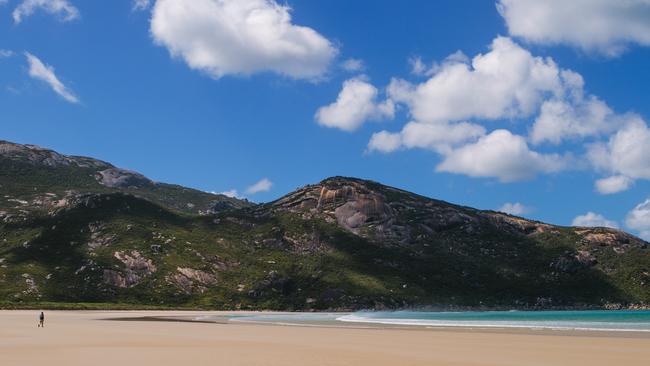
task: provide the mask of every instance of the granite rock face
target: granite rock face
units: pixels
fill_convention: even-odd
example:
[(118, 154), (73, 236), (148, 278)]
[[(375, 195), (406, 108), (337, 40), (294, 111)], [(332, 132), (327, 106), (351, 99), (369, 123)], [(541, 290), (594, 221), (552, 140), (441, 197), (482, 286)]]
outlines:
[(99, 183), (105, 186), (113, 188), (142, 187), (154, 185), (154, 182), (150, 180), (141, 174), (124, 169), (116, 168), (109, 168), (98, 172), (97, 179)]
[(202, 293), (206, 291), (208, 287), (217, 283), (217, 277), (210, 273), (200, 270), (184, 267), (177, 267), (176, 272), (168, 277), (167, 280), (178, 288), (184, 293), (189, 295), (195, 292)]
[(118, 271), (111, 269), (105, 269), (103, 273), (104, 282), (110, 285), (122, 288), (132, 287), (138, 284), (144, 278), (156, 272), (156, 267), (151, 260), (146, 258), (140, 254), (140, 252), (134, 250), (128, 253), (121, 251), (114, 253), (114, 257), (123, 264), (123, 271)]

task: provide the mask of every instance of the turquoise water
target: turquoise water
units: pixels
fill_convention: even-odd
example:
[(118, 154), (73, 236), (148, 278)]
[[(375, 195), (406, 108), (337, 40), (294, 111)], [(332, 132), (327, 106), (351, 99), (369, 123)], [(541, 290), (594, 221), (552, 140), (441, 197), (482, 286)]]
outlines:
[(361, 312), (340, 316), (337, 320), (347, 322), (404, 325), (411, 325), (449, 327), (484, 327), (517, 328), (575, 329), (593, 330), (646, 331), (650, 332), (650, 311), (638, 311), (618, 310), (616, 311), (489, 311), (481, 312), (477, 311), (463, 312), (411, 312), (407, 311), (389, 312)]
[(407, 311), (383, 312), (329, 313), (302, 313), (266, 314), (232, 317), (230, 321), (253, 322), (262, 322), (280, 324), (301, 325), (306, 326), (328, 324), (349, 325), (370, 324), (401, 325), (431, 327), (509, 328), (576, 330), (635, 331), (650, 332), (650, 311), (615, 310), (611, 311), (477, 311), (455, 312), (429, 312)]

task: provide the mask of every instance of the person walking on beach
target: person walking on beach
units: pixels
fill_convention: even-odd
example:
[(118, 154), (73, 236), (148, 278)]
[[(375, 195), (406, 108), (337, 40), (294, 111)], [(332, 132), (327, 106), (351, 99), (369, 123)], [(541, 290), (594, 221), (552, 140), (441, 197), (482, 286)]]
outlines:
[(39, 322), (38, 327), (44, 327), (44, 314), (45, 313), (41, 312), (39, 318)]

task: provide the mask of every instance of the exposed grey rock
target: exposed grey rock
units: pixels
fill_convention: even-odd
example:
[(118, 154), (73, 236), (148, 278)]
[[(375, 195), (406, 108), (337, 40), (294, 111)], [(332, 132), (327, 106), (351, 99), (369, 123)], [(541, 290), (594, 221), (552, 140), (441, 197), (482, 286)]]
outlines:
[(97, 179), (99, 183), (105, 186), (113, 188), (141, 187), (154, 185), (154, 182), (150, 180), (143, 175), (133, 171), (112, 167), (98, 172)]
[(144, 257), (137, 251), (134, 250), (129, 253), (121, 252), (115, 252), (114, 257), (124, 264), (125, 269), (121, 272), (110, 269), (105, 269), (103, 273), (103, 279), (105, 283), (118, 287), (131, 287), (136, 285), (144, 278), (157, 271), (156, 267), (151, 260)]
[(119, 272), (114, 270), (108, 269), (104, 269), (103, 274), (103, 279), (104, 283), (117, 287), (121, 288), (125, 288), (129, 287), (126, 278)]
[(22, 276), (24, 280), (27, 287), (26, 290), (22, 291), (22, 294), (27, 295), (36, 295), (36, 296), (40, 295), (40, 292), (38, 286), (37, 286), (35, 281), (31, 274), (25, 273), (23, 273)]
[(175, 285), (186, 294), (190, 294), (196, 291), (197, 292), (202, 293), (206, 291), (208, 286), (215, 284), (217, 280), (216, 276), (207, 272), (191, 268), (182, 267), (178, 267), (177, 272), (172, 275), (168, 276), (167, 280)]

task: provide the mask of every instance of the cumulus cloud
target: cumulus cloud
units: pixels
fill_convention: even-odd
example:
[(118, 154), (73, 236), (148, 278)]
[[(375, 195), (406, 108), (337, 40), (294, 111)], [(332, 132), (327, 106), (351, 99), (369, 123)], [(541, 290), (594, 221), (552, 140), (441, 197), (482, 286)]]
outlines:
[(534, 123), (530, 136), (532, 142), (536, 144), (547, 142), (558, 144), (563, 140), (570, 139), (578, 139), (606, 134), (610, 133), (619, 128), (634, 116), (629, 114), (621, 115), (614, 113), (607, 104), (595, 96), (591, 95), (584, 96), (584, 82), (582, 76), (572, 71), (562, 70), (561, 75), (565, 91), (563, 96), (550, 99), (542, 104), (540, 113)]
[(638, 231), (642, 239), (650, 241), (650, 199), (646, 199), (645, 201), (639, 204), (627, 214), (625, 224), (630, 228)]
[(567, 158), (556, 154), (543, 154), (530, 150), (524, 138), (513, 134), (508, 130), (498, 129), (482, 137), (477, 141), (458, 148), (445, 155), (443, 161), (437, 166), (436, 171), (463, 174), (473, 177), (492, 177), (497, 178), (502, 182), (510, 182), (530, 179), (540, 172), (548, 173), (557, 172), (565, 168), (568, 163)]
[(133, 0), (132, 3), (132, 10), (135, 11), (141, 11), (145, 10), (149, 8), (151, 4), (151, 0)]
[[(552, 59), (536, 57), (507, 37), (496, 37), (491, 44), (489, 51), (470, 59), (459, 50), (440, 63), (425, 64), (419, 57), (411, 59), (412, 73), (429, 77), (426, 81), (414, 84), (402, 79), (393, 79), (386, 90), (390, 99), (407, 107), (412, 120), (398, 132), (381, 131), (372, 135), (367, 150), (389, 153), (402, 148), (418, 148), (432, 150), (442, 155), (442, 162), (437, 166), (436, 171), (463, 174), (474, 177), (491, 177), (507, 182), (529, 179), (540, 173), (551, 173), (565, 169), (569, 161), (565, 155), (540, 153), (530, 149), (525, 138), (501, 128), (488, 133), (486, 128), (472, 120), (481, 121), (528, 118), (539, 112), (541, 105), (550, 100), (565, 102), (572, 108), (581, 103), (588, 104), (583, 89), (583, 82), (581, 76), (569, 70), (560, 69)], [(550, 118), (544, 118), (536, 134), (536, 140), (543, 141), (552, 138), (540, 132)]]
[(452, 148), (468, 141), (475, 140), (486, 133), (485, 128), (479, 125), (466, 122), (454, 123), (449, 124), (445, 123), (431, 124), (414, 122), (410, 122), (398, 133), (390, 133), (386, 131), (381, 131), (372, 135), (368, 147), (368, 151), (377, 151), (387, 153), (392, 152), (400, 148), (419, 148), (432, 150), (442, 154), (451, 152)]
[(472, 119), (485, 119), (490, 120), (529, 116), (536, 111), (547, 94), (561, 94), (562, 87), (559, 75), (560, 71), (554, 61), (548, 58), (535, 57), (508, 38), (498, 37), (492, 42), (489, 52), (475, 56), (470, 63), (465, 62), (457, 57), (452, 57), (435, 70), (431, 78), (420, 84), (415, 85), (401, 79), (394, 79), (388, 89), (389, 96), (394, 100), (407, 105), (413, 118), (419, 122), (434, 123)]
[(510, 35), (522, 38), (530, 42), (541, 44), (566, 44), (588, 51), (594, 51), (611, 56), (617, 55), (624, 51), (627, 45), (633, 43), (646, 46), (650, 45), (650, 0), (545, 0), (498, 0), (497, 8), (505, 20)]
[(444, 66), (456, 63), (468, 63), (470, 62), (469, 58), (461, 51), (459, 50), (445, 58), (442, 63), (435, 62), (435, 61), (429, 64), (425, 63), (420, 56), (414, 56), (409, 59), (409, 63), (411, 67), (411, 73), (415, 75), (422, 76), (431, 76), (435, 74), (441, 70)]
[(380, 103), (377, 101), (378, 89), (369, 83), (362, 77), (357, 77), (345, 81), (339, 94), (336, 101), (329, 105), (319, 108), (316, 113), (315, 118), (319, 124), (327, 127), (340, 129), (346, 131), (353, 131), (357, 129), (365, 122), (369, 120), (380, 120), (386, 118), (393, 118), (394, 114), (394, 105), (390, 99)]
[(53, 67), (45, 64), (38, 58), (31, 54), (26, 52), (25, 54), (29, 67), (29, 75), (33, 78), (45, 82), (59, 95), (67, 101), (71, 103), (78, 103), (79, 101), (77, 97), (60, 81), (56, 75)]
[[(650, 179), (650, 129), (644, 121), (638, 116), (631, 116), (627, 124), (610, 137), (607, 142), (595, 143), (588, 146), (587, 156), (590, 161), (597, 169), (619, 176), (618, 178), (609, 178), (596, 182), (598, 191), (602, 193), (611, 193), (629, 188), (634, 179)], [(599, 182), (604, 190), (599, 190)]]
[(508, 203), (503, 204), (498, 210), (498, 211), (517, 216), (522, 215), (528, 213), (532, 211), (532, 208), (531, 208), (520, 203), (519, 202), (513, 203), (508, 202)]
[(0, 49), (0, 59), (4, 58), (8, 58), (13, 56), (14, 54), (14, 52), (10, 50), (2, 49)]
[(614, 221), (606, 219), (605, 217), (599, 214), (592, 212), (587, 212), (586, 214), (575, 217), (572, 223), (573, 226), (584, 227), (607, 227), (616, 229), (620, 226)]
[(370, 140), (368, 144), (368, 151), (377, 151), (385, 153), (389, 153), (398, 150), (402, 145), (402, 139), (400, 133), (391, 133), (387, 131), (380, 131), (372, 135)]
[[(443, 62), (427, 64), (417, 57), (411, 59), (412, 73), (427, 77), (426, 81), (414, 83), (394, 77), (387, 89), (387, 96), (398, 105), (405, 106), (412, 120), (397, 132), (382, 131), (372, 134), (366, 150), (387, 153), (402, 149), (419, 148), (434, 151), (443, 156), (436, 171), (463, 174), (474, 177), (491, 177), (507, 182), (530, 179), (538, 174), (558, 172), (577, 164), (583, 167), (586, 160), (607, 176), (595, 183), (597, 191), (606, 194), (613, 193), (629, 188), (636, 179), (650, 179), (650, 143), (650, 132), (642, 119), (633, 113), (618, 114), (599, 98), (586, 92), (583, 77), (572, 70), (560, 68), (552, 58), (536, 57), (506, 36), (493, 39), (488, 52), (469, 58), (459, 51), (446, 58)], [(493, 120), (501, 122), (506, 120), (527, 122), (533, 119), (527, 138), (504, 129), (490, 130), (483, 126)], [(560, 145), (568, 139), (583, 144), (585, 140), (600, 141), (606, 135), (610, 141), (587, 144), (587, 159), (573, 159), (575, 146)], [(527, 143), (538, 145), (545, 143), (551, 146), (541, 153), (531, 149)]]
[(22, 0), (20, 4), (15, 8), (12, 14), (15, 24), (21, 23), (24, 18), (32, 15), (38, 10), (57, 16), (62, 21), (70, 21), (79, 18), (80, 14), (77, 8), (68, 1), (66, 0)]
[(349, 72), (360, 72), (364, 70), (365, 66), (363, 61), (359, 59), (349, 58), (341, 63), (341, 67), (345, 70)]
[(314, 80), (323, 77), (338, 51), (329, 40), (311, 28), (293, 24), (288, 6), (279, 4), (274, 0), (157, 0), (153, 8), (151, 23), (151, 33), (156, 43), (167, 48), (172, 56), (183, 59), (191, 68), (202, 71), (215, 78), (219, 78), (225, 75), (248, 75), (260, 72), (273, 72), (293, 78)]
[(272, 188), (273, 184), (269, 179), (265, 178), (262, 179), (256, 183), (250, 186), (246, 189), (246, 193), (251, 195), (262, 192), (268, 192)]
[(630, 188), (630, 186), (634, 183), (633, 179), (625, 176), (618, 175), (600, 179), (595, 182), (596, 191), (602, 194), (612, 194), (624, 191)]

